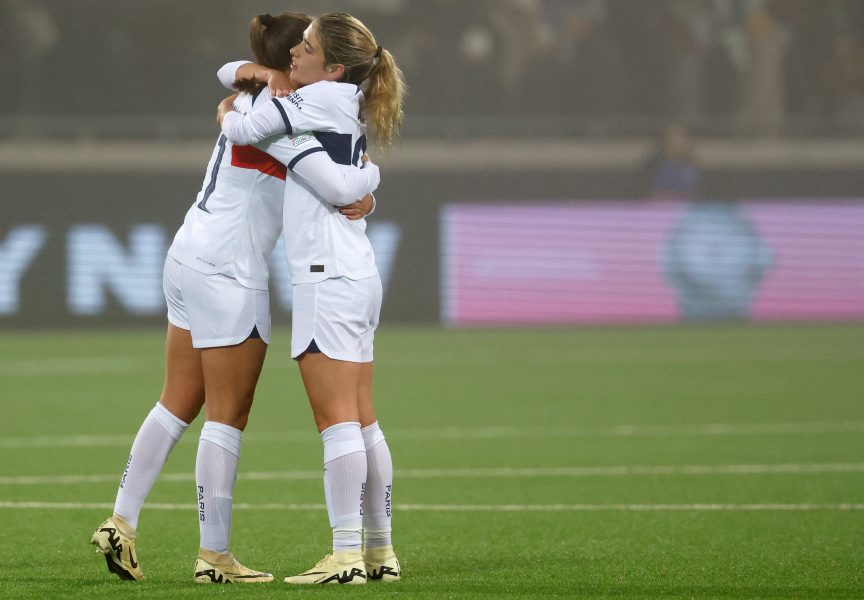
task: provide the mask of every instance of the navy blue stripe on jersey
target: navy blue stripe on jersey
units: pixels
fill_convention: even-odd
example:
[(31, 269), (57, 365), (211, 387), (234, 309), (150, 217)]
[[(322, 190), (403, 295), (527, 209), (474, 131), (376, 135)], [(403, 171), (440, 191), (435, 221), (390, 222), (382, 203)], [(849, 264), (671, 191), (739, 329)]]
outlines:
[(287, 164), (287, 168), (292, 171), (297, 163), (303, 158), (309, 155), (317, 152), (321, 152), (326, 151), (321, 147), (317, 147), (306, 150), (295, 157)]
[(366, 136), (362, 135), (357, 141), (355, 145), (353, 154), (352, 155), (352, 161), (351, 161), (353, 165), (358, 165), (360, 157), (367, 151), (367, 145)]
[(314, 132), (315, 136), (327, 152), (331, 159), (338, 164), (347, 165), (352, 165), (352, 138), (351, 134), (343, 134), (331, 132)]
[(206, 203), (209, 197), (215, 189), (218, 174), (221, 162), (223, 158), (226, 147), (227, 139), (225, 135), (221, 134), (218, 141), (219, 151), (214, 163), (209, 184), (206, 189), (203, 199), (198, 203), (197, 207), (202, 210), (209, 213), (210, 212), (206, 207)]
[(271, 99), (279, 111), (284, 122), (286, 129), (286, 134), (290, 136), (293, 132), (293, 129), (289, 119), (284, 109), (280, 103), (276, 98)]
[(264, 86), (255, 93), (252, 99), (252, 105), (254, 106), (255, 103), (261, 95), (261, 94), (264, 90), (268, 89), (267, 86)]

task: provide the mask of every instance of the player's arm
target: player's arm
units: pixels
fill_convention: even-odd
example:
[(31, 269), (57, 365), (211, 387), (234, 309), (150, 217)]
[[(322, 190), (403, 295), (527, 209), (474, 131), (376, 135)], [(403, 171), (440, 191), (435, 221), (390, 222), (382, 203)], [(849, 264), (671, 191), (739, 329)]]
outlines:
[[(242, 115), (234, 111), (232, 96), (221, 101), (217, 110), (217, 119), (227, 139), (236, 145), (247, 145), (259, 142), (273, 135), (291, 134), (293, 129), (283, 107), (269, 103), (265, 103), (248, 115)], [(285, 74), (247, 61), (233, 61), (226, 64), (217, 72), (221, 83), (232, 89), (238, 79), (252, 79), (267, 84), (273, 94), (275, 89), (270, 85), (288, 87), (289, 83)]]
[(224, 64), (217, 72), (217, 77), (222, 85), (228, 89), (235, 89), (235, 82), (242, 77), (237, 76), (240, 70), (244, 65), (251, 64), (249, 61), (235, 61)]
[(339, 212), (349, 220), (359, 220), (370, 216), (374, 211), (377, 205), (377, 200), (374, 194), (368, 194), (353, 204), (346, 205), (339, 208)]
[[(344, 205), (339, 208), (339, 212), (350, 220), (358, 220), (369, 216), (374, 212), (377, 207), (377, 198), (373, 193), (369, 193), (360, 200), (352, 204)], [(372, 160), (365, 152), (362, 157), (362, 162), (364, 166)]]
[(380, 173), (377, 165), (370, 161), (365, 163), (362, 168), (337, 164), (332, 161), (326, 152), (316, 152), (305, 157), (294, 165), (291, 171), (299, 179), (307, 183), (322, 199), (335, 206), (346, 206), (371, 193), (377, 188), (380, 182)]
[(222, 100), (217, 109), (217, 119), (226, 138), (234, 144), (239, 145), (250, 145), (264, 140), (275, 135), (283, 135), (292, 133), (289, 122), (283, 118), (280, 110), (271, 103), (266, 103), (252, 113), (244, 114), (236, 112), (233, 104), (236, 94)]
[[(242, 114), (235, 111), (228, 97), (219, 106), (217, 117), (223, 132), (231, 143), (242, 145), (254, 144), (276, 135), (291, 135), (296, 132), (305, 131), (332, 131), (334, 127), (333, 115), (359, 109), (356, 99), (332, 93), (333, 88), (326, 85), (331, 82), (321, 82), (304, 87), (285, 98), (273, 98), (248, 114)], [(341, 106), (340, 103), (355, 103), (355, 106)]]
[(241, 80), (253, 80), (267, 85), (272, 96), (284, 97), (294, 91), (289, 78), (285, 72), (263, 66), (249, 61), (242, 60), (227, 63), (220, 68), (217, 74), (221, 84), (228, 89), (235, 89), (236, 83)]
[(260, 148), (287, 166), (292, 175), (310, 187), (321, 198), (332, 205), (340, 207), (354, 203), (358, 199), (372, 193), (380, 184), (380, 173), (377, 165), (370, 161), (365, 161), (362, 169), (352, 165), (341, 165), (334, 162), (315, 137), (308, 133), (271, 140)]

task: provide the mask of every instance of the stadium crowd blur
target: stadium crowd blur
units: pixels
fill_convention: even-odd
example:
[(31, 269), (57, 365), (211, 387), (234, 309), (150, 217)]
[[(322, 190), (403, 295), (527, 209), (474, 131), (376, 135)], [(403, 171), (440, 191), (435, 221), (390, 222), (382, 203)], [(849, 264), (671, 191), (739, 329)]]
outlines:
[(148, 0), (132, 3), (97, 0), (4, 0), (0, 5), (0, 76), (16, 90), (0, 97), (0, 116), (197, 115), (213, 106), (214, 71), (225, 59), (249, 56), (245, 25), (256, 11), (301, 10), (314, 13), (343, 9), (368, 22), (382, 43), (396, 55), (411, 87), (408, 110), (412, 118), (461, 118), (466, 128), (529, 123), (539, 135), (554, 135), (564, 128), (590, 134), (657, 133), (673, 120), (698, 133), (758, 135), (839, 135), (864, 133), (864, 0), (367, 0), (272, 2), (234, 2), (227, 0)]

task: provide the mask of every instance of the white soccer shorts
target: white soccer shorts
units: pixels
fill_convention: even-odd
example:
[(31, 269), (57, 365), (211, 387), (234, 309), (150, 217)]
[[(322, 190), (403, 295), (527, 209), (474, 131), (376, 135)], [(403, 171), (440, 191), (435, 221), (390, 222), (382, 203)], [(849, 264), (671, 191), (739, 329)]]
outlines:
[(191, 331), (194, 348), (224, 347), (238, 344), (246, 340), (255, 328), (263, 341), (269, 344), (271, 336), (271, 322), (268, 291), (252, 289), (240, 285), (236, 280), (221, 274), (205, 275), (182, 264), (169, 256), (166, 261), (163, 273), (163, 287), (167, 304), (169, 322), (177, 327)]
[(364, 363), (373, 362), (373, 349), (374, 333), (379, 321), (382, 298), (382, 287), (380, 277), (376, 275), (368, 278), (353, 280), (343, 277), (328, 279), (315, 283), (293, 285), (292, 334), (291, 352), (294, 359), (306, 351), (313, 340), (322, 353), (331, 359)]

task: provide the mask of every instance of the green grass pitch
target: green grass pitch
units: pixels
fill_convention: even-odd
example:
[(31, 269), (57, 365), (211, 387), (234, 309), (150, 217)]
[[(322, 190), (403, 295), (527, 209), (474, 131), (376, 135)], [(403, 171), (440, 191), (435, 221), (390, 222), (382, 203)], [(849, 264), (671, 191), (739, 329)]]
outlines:
[(108, 515), (134, 433), (162, 389), (163, 331), (3, 333), (0, 343), (0, 598), (167, 598), (243, 596), (482, 598), (626, 597), (641, 598), (787, 597), (860, 598), (864, 595), (864, 324), (805, 325), (469, 330), (382, 327), (376, 341), (376, 405), (396, 463), (394, 541), (404, 568), (405, 581), (350, 589), (286, 588), (280, 578), (308, 568), (329, 549), (320, 472), (321, 450), (295, 364), (289, 359), (289, 331), (276, 331), (244, 442), (236, 491), (232, 547), (241, 562), (274, 572), (277, 582), (252, 586), (198, 586), (191, 581), (198, 540), (193, 473), (200, 417), (177, 446), (143, 510), (137, 546), (146, 581), (126, 583), (112, 576), (88, 543), (92, 531)]

